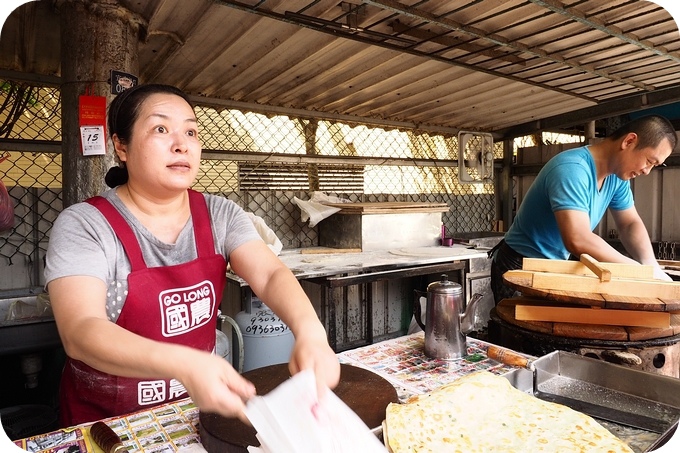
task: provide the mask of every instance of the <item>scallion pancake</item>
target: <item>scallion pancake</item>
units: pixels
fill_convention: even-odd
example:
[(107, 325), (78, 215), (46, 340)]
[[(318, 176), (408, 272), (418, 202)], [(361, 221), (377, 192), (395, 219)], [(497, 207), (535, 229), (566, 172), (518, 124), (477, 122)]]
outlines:
[(487, 371), (481, 371), (469, 375), (427, 394), (415, 396), (403, 404), (391, 404), (387, 407), (383, 433), (387, 449), (393, 453), (437, 453), (540, 452), (631, 453), (631, 448), (590, 417), (565, 406), (540, 400), (513, 387), (508, 380)]

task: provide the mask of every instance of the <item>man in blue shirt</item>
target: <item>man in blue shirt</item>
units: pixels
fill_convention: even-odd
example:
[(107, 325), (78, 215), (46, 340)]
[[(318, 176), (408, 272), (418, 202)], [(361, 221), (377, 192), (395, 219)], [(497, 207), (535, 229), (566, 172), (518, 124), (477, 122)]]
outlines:
[[(528, 191), (511, 226), (504, 239), (492, 253), (491, 284), (496, 304), (501, 300), (514, 295), (515, 291), (503, 284), (502, 276), (507, 270), (522, 268), (522, 257), (568, 260), (570, 255), (578, 257), (585, 252), (601, 262), (638, 263), (654, 266), (656, 279), (671, 280), (659, 267), (646, 229), (634, 205), (629, 181), (635, 177), (648, 174), (653, 168), (662, 164), (677, 144), (674, 126), (664, 117), (653, 115), (636, 119), (626, 124), (599, 143), (561, 152), (550, 160), (541, 170)], [(612, 213), (622, 243), (630, 257), (621, 254), (593, 231), (608, 209)]]

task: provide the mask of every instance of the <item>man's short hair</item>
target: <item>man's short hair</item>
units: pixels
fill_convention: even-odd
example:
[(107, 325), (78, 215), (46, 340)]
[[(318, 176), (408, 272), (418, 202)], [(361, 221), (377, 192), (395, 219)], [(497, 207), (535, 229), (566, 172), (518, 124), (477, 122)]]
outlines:
[(621, 138), (632, 132), (637, 134), (638, 138), (637, 149), (656, 148), (664, 139), (668, 139), (672, 149), (675, 148), (677, 140), (675, 129), (671, 122), (663, 116), (657, 115), (648, 115), (633, 120), (625, 124), (611, 134), (609, 138), (616, 140)]

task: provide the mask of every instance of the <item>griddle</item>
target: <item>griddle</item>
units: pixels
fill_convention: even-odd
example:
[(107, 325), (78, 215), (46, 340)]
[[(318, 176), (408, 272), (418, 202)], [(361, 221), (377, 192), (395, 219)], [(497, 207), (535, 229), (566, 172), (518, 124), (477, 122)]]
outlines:
[(563, 351), (556, 351), (536, 359), (533, 363), (535, 370), (533, 386), (534, 395), (545, 400), (565, 405), (594, 417), (615, 435), (628, 443), (638, 451), (649, 451), (666, 442), (676, 430), (680, 419), (680, 380), (672, 377), (641, 371)]
[[(393, 385), (383, 378), (369, 370), (346, 364), (341, 364), (341, 377), (338, 385), (333, 392), (357, 414), (369, 428), (375, 428), (380, 426), (385, 417), (386, 408), (389, 403), (398, 403), (398, 395)], [(255, 429), (234, 418), (228, 418), (215, 414), (199, 412), (199, 431), (203, 447), (210, 453), (247, 453), (247, 446), (259, 446)], [(243, 377), (253, 382), (257, 390), (258, 395), (265, 395), (290, 377), (287, 364), (276, 364), (243, 373)]]

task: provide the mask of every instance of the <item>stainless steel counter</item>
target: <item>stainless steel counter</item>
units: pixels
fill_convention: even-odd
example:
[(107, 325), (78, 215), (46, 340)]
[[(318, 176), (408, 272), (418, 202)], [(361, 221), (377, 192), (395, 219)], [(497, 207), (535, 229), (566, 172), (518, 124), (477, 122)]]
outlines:
[[(475, 258), (486, 258), (486, 250), (479, 250), (458, 244), (449, 247), (434, 246), (430, 247), (404, 247), (395, 249), (370, 251), (355, 253), (303, 253), (301, 249), (294, 249), (284, 250), (279, 257), (298, 279), (317, 279), (327, 277), (336, 277), (345, 274), (359, 274), (376, 273), (376, 277), (380, 277), (379, 273), (386, 277), (389, 271), (397, 271), (411, 268), (443, 264)], [(247, 282), (231, 272), (227, 278), (243, 286), (247, 286)]]
[[(486, 250), (477, 250), (472, 247), (457, 244), (450, 247), (433, 246), (409, 247), (353, 253), (308, 253), (320, 251), (319, 249), (292, 249), (284, 251), (280, 257), (298, 279), (320, 285), (325, 288), (321, 293), (322, 320), (327, 327), (330, 344), (336, 352), (361, 345), (355, 342), (338, 345), (336, 321), (336, 304), (330, 301), (330, 290), (353, 285), (372, 284), (379, 281), (443, 273), (458, 272), (461, 285), (465, 282), (465, 274), (469, 267), (469, 259), (486, 258)], [(365, 316), (361, 328), (365, 341), (361, 344), (371, 344), (390, 335), (373, 335), (373, 316)], [(246, 282), (234, 274), (229, 274), (229, 280), (241, 286), (242, 309), (248, 311), (252, 298), (252, 294)], [(367, 291), (366, 296), (362, 301), (367, 313), (373, 313), (373, 303), (371, 291)], [(328, 319), (322, 318), (327, 311)]]

